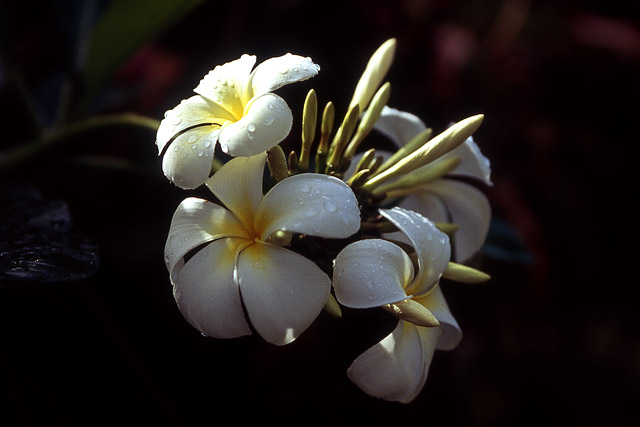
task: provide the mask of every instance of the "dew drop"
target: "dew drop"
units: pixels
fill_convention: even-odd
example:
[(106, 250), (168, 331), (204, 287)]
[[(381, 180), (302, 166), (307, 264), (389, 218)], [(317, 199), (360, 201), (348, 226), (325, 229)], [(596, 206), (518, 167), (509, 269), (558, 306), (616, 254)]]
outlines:
[(191, 147), (192, 150), (196, 150), (198, 147), (198, 145), (197, 144), (193, 144)]
[(273, 117), (269, 117), (264, 120), (265, 125), (269, 126), (274, 123), (274, 119)]
[(202, 157), (204, 156), (204, 152), (203, 151), (199, 151), (198, 153), (198, 157)]
[(313, 206), (304, 211), (303, 215), (308, 218), (316, 216), (319, 210), (317, 206)]
[(275, 110), (275, 105), (273, 103), (269, 103), (268, 106), (268, 108), (273, 110), (274, 108)]
[(192, 143), (196, 142), (201, 138), (198, 135), (192, 134), (188, 137), (187, 141), (188, 143)]
[(254, 138), (254, 134), (250, 132), (247, 133), (247, 137), (248, 139), (252, 139)]
[(204, 144), (204, 148), (208, 148), (207, 149), (211, 147), (212, 143), (210, 140), (206, 140)]
[(256, 129), (256, 127), (254, 123), (249, 123), (247, 126), (248, 133), (249, 132), (254, 132)]
[(324, 205), (324, 208), (327, 212), (332, 213), (337, 211), (338, 209), (338, 208), (334, 203), (330, 202), (326, 202)]

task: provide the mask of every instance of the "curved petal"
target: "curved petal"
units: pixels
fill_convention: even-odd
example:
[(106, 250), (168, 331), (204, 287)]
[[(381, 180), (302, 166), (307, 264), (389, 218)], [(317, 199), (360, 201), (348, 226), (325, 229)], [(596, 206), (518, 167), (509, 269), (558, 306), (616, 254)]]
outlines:
[(239, 157), (232, 159), (224, 165), (211, 177), (205, 183), (212, 192), (240, 221), (248, 232), (253, 232), (255, 214), (262, 199), (262, 182), (266, 157), (266, 152), (250, 157)]
[[(208, 102), (203, 98), (197, 95), (181, 101), (179, 105), (172, 109), (165, 112), (164, 118), (161, 122), (158, 128), (156, 138), (156, 144), (160, 154), (165, 148), (166, 144), (174, 138), (179, 133), (191, 127), (198, 125), (214, 124), (218, 127), (228, 120), (234, 120), (227, 112), (211, 102)], [(213, 128), (208, 128), (209, 132)]]
[(268, 150), (286, 138), (292, 128), (293, 116), (286, 102), (280, 97), (272, 93), (268, 93), (253, 99), (246, 114), (241, 119), (234, 123), (229, 123), (221, 129), (219, 140), (222, 151), (232, 156), (251, 156)]
[(448, 179), (441, 179), (432, 182), (425, 186), (426, 191), (441, 199), (447, 207), (451, 220), (459, 226), (459, 230), (454, 234), (454, 241), (455, 261), (462, 263), (473, 257), (481, 248), (487, 236), (489, 228), (491, 215), (491, 206), (485, 194), (470, 184)]
[(348, 377), (367, 394), (390, 401), (396, 401), (407, 403), (414, 399), (425, 384), (428, 369), (435, 350), (435, 344), (440, 328), (419, 328), (407, 322), (399, 321), (393, 332), (377, 344), (366, 351), (355, 360), (347, 371)]
[(202, 199), (190, 197), (182, 201), (173, 215), (164, 251), (167, 268), (171, 274), (179, 261), (190, 251), (206, 242), (228, 236), (248, 238), (246, 231), (238, 220), (226, 209), (218, 205)]
[(253, 92), (250, 97), (255, 97), (275, 90), (285, 85), (299, 81), (303, 81), (315, 76), (319, 72), (320, 66), (314, 63), (311, 58), (287, 53), (285, 55), (268, 59), (258, 65), (252, 73), (250, 79), (251, 88)]
[(385, 240), (377, 239), (369, 239), (355, 242), (345, 247), (338, 255), (335, 261), (333, 279), (334, 288), (337, 300), (345, 306), (355, 308), (370, 308), (400, 301), (408, 298), (404, 288), (410, 283), (414, 275), (413, 265), (408, 255), (398, 246)]
[(462, 339), (462, 332), (456, 320), (451, 313), (445, 299), (440, 286), (436, 286), (431, 292), (423, 296), (413, 298), (413, 300), (423, 305), (431, 311), (436, 316), (441, 326), (437, 328), (442, 330), (442, 334), (437, 341), (436, 349), (443, 350), (450, 350), (456, 347)]
[(308, 173), (292, 176), (278, 183), (265, 195), (256, 217), (256, 229), (261, 231), (260, 239), (264, 241), (275, 231), (282, 230), (329, 238), (342, 238), (347, 237), (357, 232), (360, 226), (360, 214), (356, 198), (351, 188), (339, 179), (328, 175)]
[(238, 258), (237, 277), (247, 312), (252, 324), (264, 339), (272, 344), (283, 345), (294, 340), (310, 325), (320, 312), (328, 299), (331, 279), (314, 263), (301, 255), (280, 247), (264, 243), (256, 242), (242, 251)]
[(238, 59), (216, 67), (212, 70), (202, 79), (194, 90), (198, 94), (210, 100), (221, 108), (225, 109), (232, 116), (234, 122), (242, 117), (244, 108), (244, 102), (242, 95), (249, 80), (249, 77), (256, 60), (256, 56), (244, 54)]
[(490, 163), (489, 159), (482, 154), (478, 146), (470, 136), (465, 142), (440, 158), (438, 161), (451, 157), (456, 157), (460, 159), (460, 164), (449, 174), (453, 175), (469, 177), (480, 180), (489, 186), (493, 185), (490, 177), (491, 173)]
[(210, 174), (214, 153), (215, 145), (220, 128), (216, 125), (215, 127), (209, 126), (197, 127), (189, 130), (177, 137), (169, 146), (163, 158), (162, 165), (163, 171), (166, 177), (177, 186), (183, 189), (193, 189), (203, 184)]
[(174, 288), (174, 296), (181, 312), (188, 322), (197, 329), (206, 335), (218, 338), (230, 338), (252, 334), (244, 315), (238, 286), (234, 280), (235, 259), (236, 247), (245, 240), (236, 238), (222, 238), (214, 241), (203, 248), (197, 253), (181, 268), (177, 271), (172, 280)]
[(389, 210), (380, 210), (381, 215), (387, 218), (402, 232), (408, 237), (416, 252), (419, 269), (413, 281), (406, 290), (409, 295), (417, 295), (425, 292), (436, 284), (449, 263), (450, 257), (450, 246), (448, 236), (442, 232), (429, 220), (416, 212), (396, 207)]
[(403, 146), (419, 133), (427, 128), (423, 121), (413, 114), (385, 106), (379, 119), (375, 124), (374, 128), (386, 136), (399, 147)]

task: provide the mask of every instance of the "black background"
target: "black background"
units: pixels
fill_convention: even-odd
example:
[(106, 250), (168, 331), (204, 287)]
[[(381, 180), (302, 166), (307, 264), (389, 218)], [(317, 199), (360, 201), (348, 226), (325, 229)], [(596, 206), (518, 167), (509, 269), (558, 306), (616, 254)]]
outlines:
[[(311, 57), (323, 68), (315, 79), (280, 89), (298, 119), (307, 90), (314, 87), (322, 104), (333, 100), (340, 118), (370, 54), (388, 37), (398, 38), (397, 57), (386, 79), (393, 85), (390, 106), (415, 113), (436, 130), (473, 114), (484, 113), (486, 119), (474, 138), (492, 162), (494, 186), (488, 191), (496, 219), (511, 226), (521, 237), (532, 263), (483, 252), (473, 263), (493, 277), (484, 285), (448, 284), (444, 293), (465, 337), (457, 350), (436, 353), (424, 392), (410, 405), (379, 401), (364, 394), (345, 377), (350, 362), (393, 328), (394, 320), (378, 312), (346, 310), (341, 320), (323, 314), (296, 342), (281, 348), (264, 343), (258, 335), (232, 340), (207, 339), (187, 324), (176, 308), (163, 259), (163, 249), (172, 213), (187, 193), (171, 185), (162, 174), (152, 131), (126, 129), (93, 134), (70, 144), (67, 149), (26, 165), (2, 180), (34, 185), (48, 198), (67, 202), (77, 230), (100, 247), (100, 268), (91, 278), (68, 283), (40, 284), (8, 283), (0, 284), (0, 383), (5, 397), (1, 400), (0, 424), (10, 426), (118, 425), (129, 424), (184, 426), (249, 422), (289, 424), (364, 425), (400, 424), (486, 426), (536, 425), (552, 422), (586, 426), (633, 426), (640, 421), (634, 406), (640, 395), (640, 347), (637, 305), (636, 157), (638, 100), (640, 93), (640, 11), (634, 1), (370, 1), (312, 2), (282, 0), (269, 2), (207, 2), (143, 48), (118, 73), (92, 113), (131, 111), (157, 118), (188, 95), (208, 69), (247, 53), (256, 54), (259, 61), (289, 52)], [(8, 7), (21, 67), (47, 113), (53, 111), (55, 88), (66, 63), (65, 19), (72, 19), (73, 2), (44, 2), (37, 6), (14, 3)], [(27, 128), (14, 90), (1, 81), (2, 147), (16, 145)], [(90, 168), (73, 161), (74, 155), (102, 155), (134, 164), (135, 168)], [(300, 131), (297, 121), (290, 138), (296, 142)]]

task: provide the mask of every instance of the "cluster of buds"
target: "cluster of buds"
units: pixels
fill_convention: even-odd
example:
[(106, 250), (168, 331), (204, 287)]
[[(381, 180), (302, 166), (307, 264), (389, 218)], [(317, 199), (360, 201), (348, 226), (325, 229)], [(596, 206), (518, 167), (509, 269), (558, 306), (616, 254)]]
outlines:
[[(480, 114), (455, 123), (437, 135), (415, 115), (388, 107), (391, 84), (382, 82), (393, 61), (396, 43), (392, 38), (381, 45), (370, 58), (342, 120), (337, 124), (334, 104), (329, 102), (320, 110), (315, 90), (309, 91), (303, 106), (301, 148), (286, 155), (280, 144), (291, 132), (293, 116), (286, 102), (273, 92), (284, 85), (314, 77), (320, 69), (311, 59), (289, 54), (264, 61), (254, 69), (255, 57), (247, 55), (211, 70), (194, 90), (196, 94), (165, 114), (156, 141), (163, 160), (163, 172), (174, 184), (186, 190), (206, 184), (216, 201), (187, 197), (173, 215), (165, 250), (165, 260), (179, 309), (190, 324), (208, 337), (231, 338), (255, 333), (276, 346), (290, 343), (309, 327), (323, 309), (339, 316), (343, 307), (360, 309), (380, 307), (399, 319), (395, 330), (356, 359), (346, 373), (364, 392), (382, 399), (408, 403), (422, 390), (435, 349), (453, 349), (461, 339), (461, 331), (444, 298), (440, 279), (471, 283), (487, 281), (488, 275), (465, 264), (479, 251), (487, 235), (491, 213), (489, 202), (478, 185), (491, 185), (489, 163), (471, 137), (484, 119)], [(384, 135), (396, 151), (367, 146), (367, 138), (373, 131)]]

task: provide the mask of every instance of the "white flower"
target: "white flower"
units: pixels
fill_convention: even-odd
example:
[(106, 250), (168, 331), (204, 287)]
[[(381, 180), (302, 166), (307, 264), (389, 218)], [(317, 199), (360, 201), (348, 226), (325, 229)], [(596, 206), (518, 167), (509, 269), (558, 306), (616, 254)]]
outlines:
[(386, 240), (377, 239), (361, 240), (347, 246), (336, 257), (334, 269), (334, 287), (337, 300), (343, 305), (354, 308), (368, 308), (382, 306), (393, 312), (401, 319), (393, 332), (357, 358), (348, 370), (348, 377), (366, 393), (387, 400), (407, 403), (413, 400), (424, 386), (433, 354), (436, 349), (453, 349), (461, 339), (461, 333), (457, 323), (450, 313), (438, 283), (449, 262), (450, 248), (447, 235), (439, 231), (433, 223), (417, 213), (397, 207), (379, 212), (406, 234), (415, 250), (418, 269), (416, 273), (409, 255), (397, 245)]
[(238, 157), (231, 160), (206, 181), (206, 185), (224, 206), (196, 198), (187, 198), (178, 207), (173, 217), (165, 250), (165, 259), (174, 289), (174, 296), (183, 315), (196, 328), (206, 335), (221, 338), (228, 338), (251, 334), (251, 330), (244, 314), (245, 309), (251, 324), (266, 341), (279, 345), (291, 342), (311, 324), (326, 302), (330, 291), (330, 278), (312, 261), (282, 246), (288, 233), (299, 233), (330, 238), (345, 238), (359, 230), (360, 216), (355, 196), (349, 187), (337, 178), (315, 174), (301, 174), (284, 179), (263, 196), (262, 181), (265, 168), (266, 152), (250, 157)]
[(214, 68), (203, 78), (195, 89), (196, 95), (184, 100), (174, 109), (167, 111), (158, 129), (156, 142), (160, 154), (164, 153), (162, 168), (166, 176), (180, 188), (191, 189), (202, 184), (210, 175), (215, 146), (219, 141), (222, 151), (232, 156), (250, 156), (268, 150), (283, 140), (290, 132), (292, 125), (292, 114), (286, 102), (273, 91), (287, 84), (304, 80), (316, 75), (320, 67), (310, 59), (290, 54), (266, 60), (252, 70), (256, 60), (256, 56), (244, 55), (236, 60)]
[[(465, 262), (474, 256), (481, 248), (487, 236), (491, 215), (490, 203), (484, 193), (472, 185), (455, 179), (455, 177), (463, 177), (475, 179), (489, 186), (493, 185), (490, 179), (491, 170), (489, 160), (482, 154), (471, 136), (465, 142), (427, 166), (434, 167), (436, 163), (445, 161), (452, 158), (458, 158), (461, 163), (444, 177), (407, 189), (405, 198), (400, 202), (399, 206), (418, 212), (435, 222), (452, 222), (458, 225), (453, 244), (454, 255), (457, 262)], [(385, 107), (380, 118), (374, 127), (390, 138), (396, 145), (401, 146), (426, 129), (425, 124), (413, 114)]]

